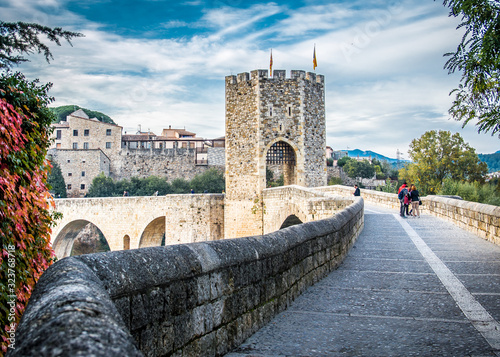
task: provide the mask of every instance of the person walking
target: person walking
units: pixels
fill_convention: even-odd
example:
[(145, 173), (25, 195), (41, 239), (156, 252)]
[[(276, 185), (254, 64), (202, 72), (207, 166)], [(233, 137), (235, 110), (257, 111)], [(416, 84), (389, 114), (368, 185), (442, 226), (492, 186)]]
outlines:
[(398, 190), (398, 198), (400, 201), (400, 216), (404, 218), (405, 218), (405, 211), (407, 214), (407, 208), (408, 206), (405, 207), (405, 198), (408, 192), (407, 184), (405, 181)]
[(412, 215), (417, 217), (420, 218), (420, 214), (419, 210), (420, 200), (419, 193), (414, 184), (412, 184), (410, 190), (411, 201), (412, 209)]

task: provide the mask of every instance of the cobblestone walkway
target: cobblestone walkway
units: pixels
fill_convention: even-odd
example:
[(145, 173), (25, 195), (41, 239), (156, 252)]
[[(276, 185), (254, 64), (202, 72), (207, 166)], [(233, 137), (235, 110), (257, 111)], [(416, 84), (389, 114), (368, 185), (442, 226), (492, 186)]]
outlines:
[(420, 218), (401, 219), (396, 212), (373, 206), (365, 206), (365, 228), (343, 264), (326, 278), (307, 290), (285, 311), (227, 356), (234, 357), (253, 356), (500, 356), (500, 247), (488, 242), (437, 218), (425, 214)]

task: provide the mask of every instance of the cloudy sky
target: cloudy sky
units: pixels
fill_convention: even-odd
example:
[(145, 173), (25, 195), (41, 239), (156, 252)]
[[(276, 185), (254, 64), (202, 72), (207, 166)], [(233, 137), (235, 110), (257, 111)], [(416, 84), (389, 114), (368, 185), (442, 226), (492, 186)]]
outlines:
[(17, 67), (29, 77), (54, 84), (51, 94), (56, 98), (54, 105), (74, 104), (108, 114), (129, 133), (136, 132), (138, 125), (159, 134), (167, 126), (185, 128), (206, 139), (224, 136), (224, 76), (269, 67), (269, 54), (272, 47), (274, 69), (297, 70), (312, 71), (312, 51), (315, 43), (318, 65), (315, 72), (326, 76), (327, 145), (335, 149), (351, 149), (372, 150), (394, 158), (398, 148), (406, 159), (410, 141), (429, 130), (447, 130), (459, 133), (479, 153), (492, 153), (500, 149), (500, 140), (488, 134), (478, 134), (473, 124), (462, 129), (460, 123), (449, 119), (447, 111), (452, 101), (449, 93), (459, 82), (459, 75), (450, 75), (442, 68), (445, 62), (444, 53), (454, 51), (463, 33), (455, 29), (459, 21), (449, 16), (441, 1), (423, 0), (303, 0), (268, 2), (233, 0), (0, 0), (0, 20), (33, 22), (83, 33), (86, 37), (73, 39), (73, 45), (51, 46), (54, 58), (48, 65), (40, 55), (29, 56), (31, 61)]

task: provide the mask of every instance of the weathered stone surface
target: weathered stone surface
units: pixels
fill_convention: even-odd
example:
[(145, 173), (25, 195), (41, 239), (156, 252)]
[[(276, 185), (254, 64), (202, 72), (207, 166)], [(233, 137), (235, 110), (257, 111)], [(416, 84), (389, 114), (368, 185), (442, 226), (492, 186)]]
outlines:
[(47, 270), (39, 281), (27, 307), (16, 333), (16, 349), (8, 351), (10, 356), (141, 356), (141, 354), (101, 282), (86, 265), (73, 258), (68, 258), (58, 262)]
[[(223, 355), (269, 321), (275, 314), (284, 309), (308, 286), (319, 280), (340, 263), (363, 228), (363, 200), (359, 199), (345, 209), (346, 213), (327, 219), (294, 226), (267, 235), (228, 240), (87, 255), (63, 259), (51, 267), (43, 276), (36, 288), (18, 331), (20, 344), (14, 355), (88, 355), (107, 356), (140, 355), (132, 340), (145, 355), (170, 355), (174, 356)], [(342, 255), (327, 254), (332, 249), (341, 249)]]
[[(271, 166), (276, 173), (283, 173), (285, 185), (294, 184), (307, 187), (326, 186), (326, 141), (324, 95), (324, 76), (298, 71), (291, 71), (291, 78), (285, 78), (285, 71), (275, 71), (274, 77), (268, 78), (268, 70), (256, 70), (251, 72), (226, 77), (226, 183), (225, 238), (233, 238), (266, 233), (262, 225), (262, 216), (266, 210), (261, 194), (266, 186), (266, 167)], [(283, 144), (294, 158), (284, 162), (268, 162), (267, 157), (268, 152), (275, 143)], [(282, 149), (278, 149), (279, 153), (276, 157), (284, 155)], [(276, 168), (277, 163), (282, 168)]]

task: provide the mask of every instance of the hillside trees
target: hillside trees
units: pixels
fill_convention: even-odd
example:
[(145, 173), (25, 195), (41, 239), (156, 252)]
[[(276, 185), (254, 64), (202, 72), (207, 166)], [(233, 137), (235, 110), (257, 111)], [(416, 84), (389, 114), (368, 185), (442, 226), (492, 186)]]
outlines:
[(471, 121), (475, 121), (479, 132), (489, 132), (493, 135), (497, 133), (500, 139), (500, 5), (499, 1), (483, 0), (444, 0), (443, 4), (451, 9), (450, 16), (461, 17), (461, 22), (457, 28), (465, 28), (465, 33), (455, 52), (444, 54), (449, 57), (445, 65), (449, 73), (460, 72), (462, 76), (459, 86), (451, 92), (455, 94), (455, 99), (449, 111), (453, 118), (459, 121), (463, 121), (463, 127)]
[(500, 171), (500, 152), (496, 152), (498, 153), (490, 154), (478, 154), (479, 159), (487, 164), (489, 172), (493, 172)]
[(175, 179), (169, 182), (166, 179), (155, 176), (150, 176), (146, 178), (142, 178), (133, 177), (129, 180), (126, 179), (117, 181), (105, 176), (101, 173), (99, 176), (95, 177), (89, 189), (88, 194), (89, 197), (103, 197), (122, 196), (125, 190), (131, 196), (149, 196), (154, 194), (158, 190), (158, 195), (190, 193), (191, 189), (198, 193), (221, 193), (225, 187), (225, 181), (223, 171), (216, 168), (212, 168), (196, 176), (190, 181), (180, 178)]
[(81, 109), (91, 118), (96, 118), (102, 122), (106, 123), (115, 124), (115, 123), (109, 116), (98, 111), (95, 111), (80, 107), (76, 105), (64, 105), (66, 106), (61, 106), (50, 108), (56, 116), (55, 121), (53, 121), (57, 123), (62, 121), (66, 121), (66, 117), (75, 111)]
[(54, 117), (47, 106), (54, 100), (47, 94), (51, 84), (41, 85), (38, 80), (29, 81), (20, 73), (11, 74), (9, 70), (12, 66), (28, 60), (23, 56), (34, 52), (43, 53), (47, 61), (52, 57), (49, 48), (38, 36), (42, 33), (51, 41), (59, 45), (59, 38), (70, 39), (81, 34), (64, 31), (59, 28), (53, 29), (35, 24), (0, 22), (0, 70), (4, 70), (0, 75), (0, 238), (2, 242), (2, 256), (0, 274), (1, 295), (0, 316), (2, 354), (6, 352), (9, 346), (13, 348), (14, 340), (10, 339), (24, 310), (34, 285), (43, 272), (53, 261), (54, 255), (50, 245), (50, 228), (53, 220), (57, 215), (49, 212), (49, 196), (46, 184), (49, 163), (45, 159), (49, 143), (50, 125)]
[(403, 169), (400, 170), (399, 178), (415, 184), (422, 194), (434, 194), (438, 193), (445, 179), (449, 179), (460, 182), (484, 182), (484, 176), (487, 172), (487, 165), (479, 160), (478, 156), (473, 148), (468, 145), (458, 133), (452, 134), (448, 131), (433, 131), (425, 132), (419, 139), (414, 139), (410, 145), (409, 155), (413, 162)]

